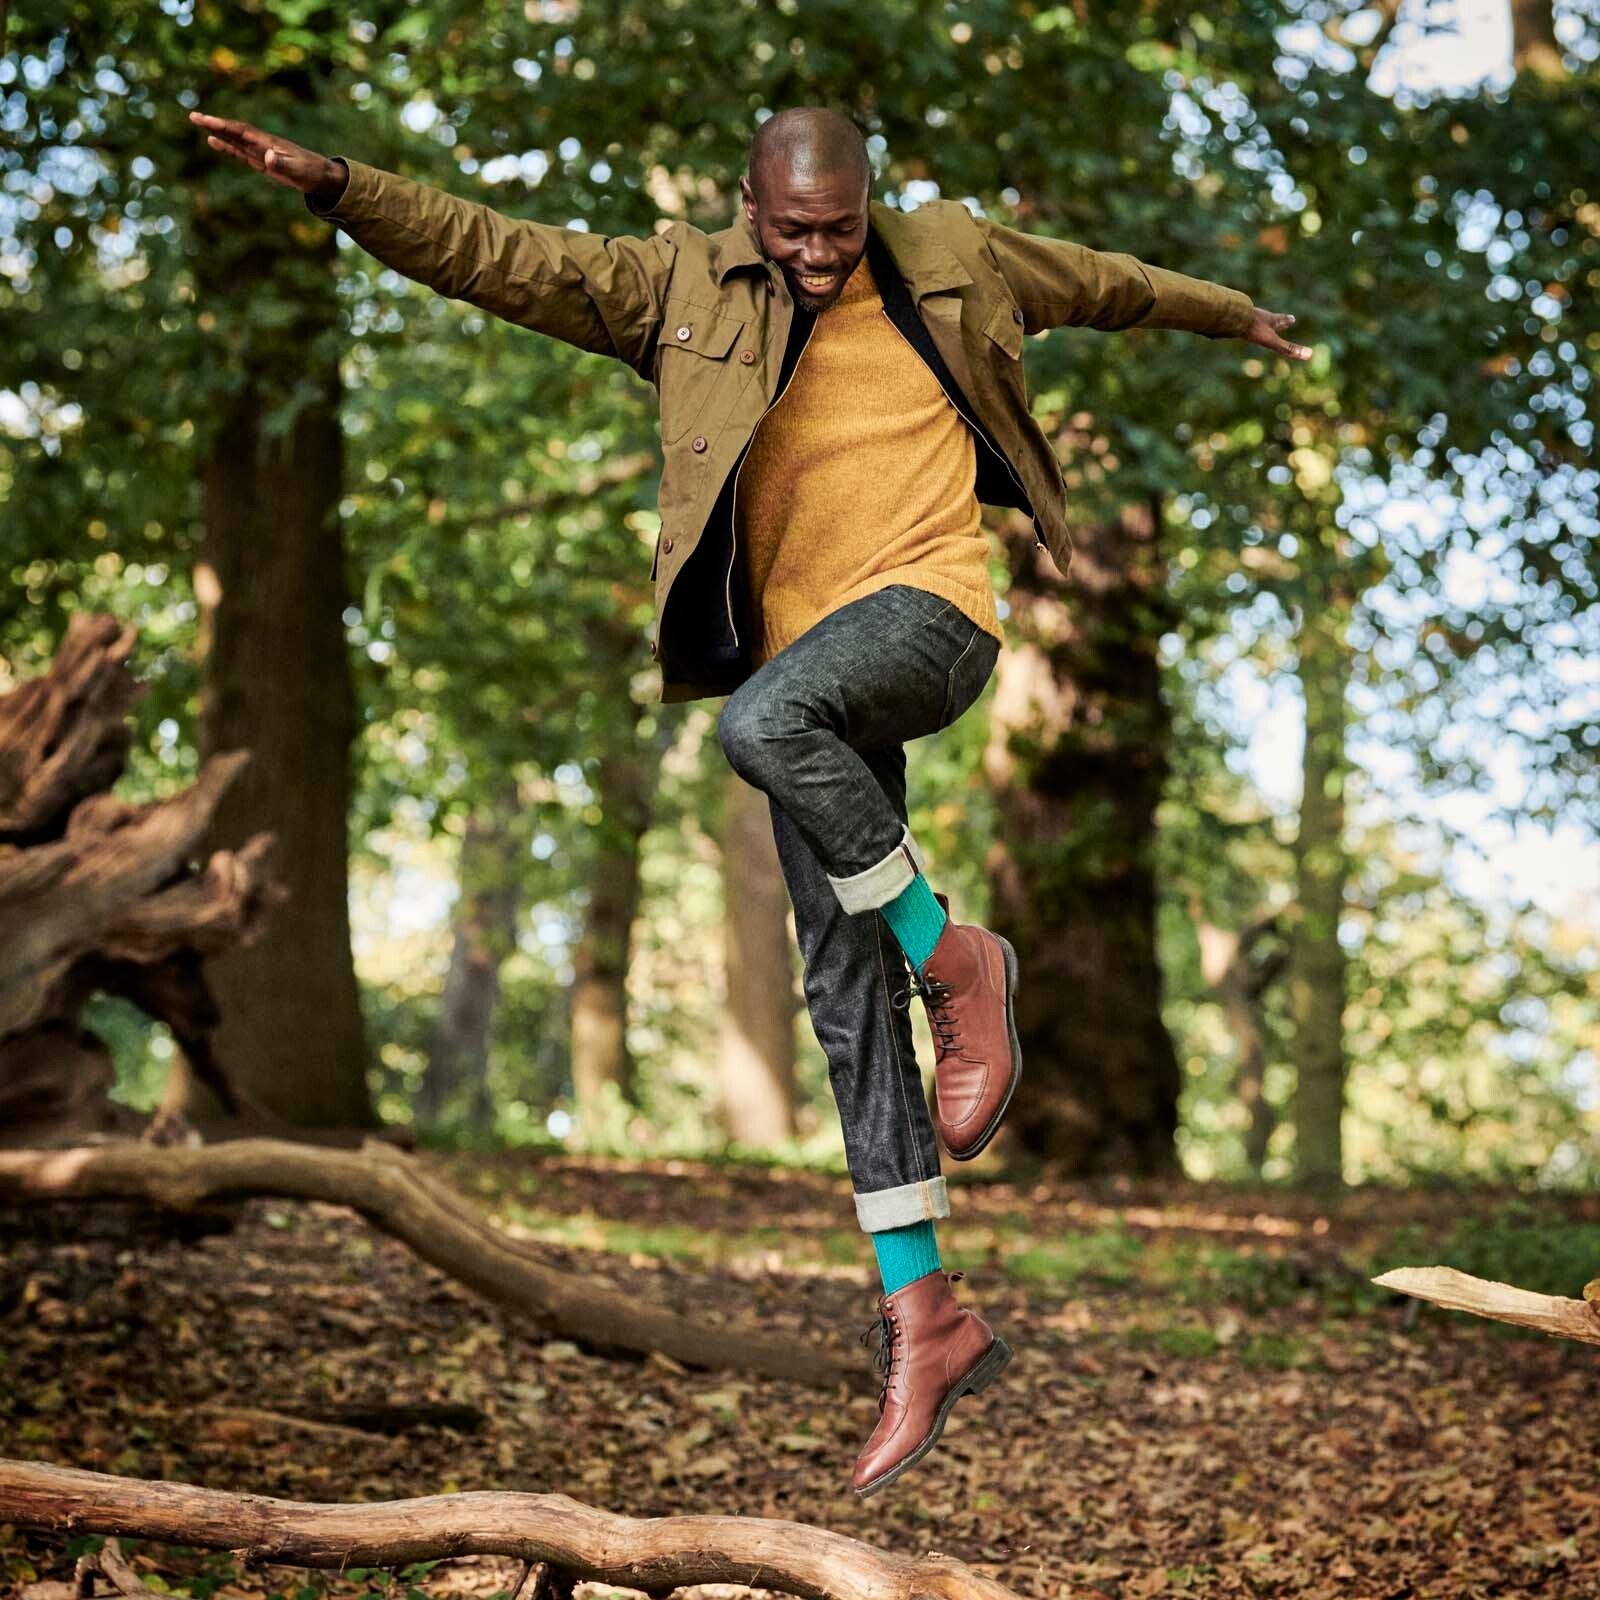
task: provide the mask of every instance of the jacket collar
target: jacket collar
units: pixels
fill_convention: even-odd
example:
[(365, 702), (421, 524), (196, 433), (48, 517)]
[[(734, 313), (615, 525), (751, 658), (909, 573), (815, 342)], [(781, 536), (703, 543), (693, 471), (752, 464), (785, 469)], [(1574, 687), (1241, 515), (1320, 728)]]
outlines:
[[(971, 283), (972, 278), (952, 252), (937, 237), (936, 226), (916, 214), (897, 211), (874, 199), (869, 204), (869, 228), (876, 234), (918, 300), (927, 294)], [(716, 269), (719, 285), (735, 270), (750, 268), (765, 272), (769, 265), (762, 253), (753, 230), (742, 211), (737, 223), (713, 236), (716, 247)]]

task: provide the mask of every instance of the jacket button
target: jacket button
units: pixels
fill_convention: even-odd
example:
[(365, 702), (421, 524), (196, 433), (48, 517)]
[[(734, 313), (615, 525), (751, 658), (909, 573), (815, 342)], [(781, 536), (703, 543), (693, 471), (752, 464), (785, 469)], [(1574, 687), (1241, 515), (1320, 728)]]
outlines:
[(741, 351), (739, 358), (741, 362), (746, 365), (752, 364), (756, 358), (754, 352), (748, 349)]
[(696, 436), (692, 442), (691, 448), (697, 453), (702, 453), (708, 448), (708, 441), (705, 436)]
[(692, 327), (688, 325), (681, 325), (676, 330), (676, 336), (679, 341), (687, 341), (692, 335)]
[(1021, 324), (1024, 322), (1024, 315), (1020, 308), (1014, 308), (1012, 314), (1014, 322)]
[(673, 539), (669, 536), (663, 540), (662, 548), (664, 553), (670, 553), (673, 548)]

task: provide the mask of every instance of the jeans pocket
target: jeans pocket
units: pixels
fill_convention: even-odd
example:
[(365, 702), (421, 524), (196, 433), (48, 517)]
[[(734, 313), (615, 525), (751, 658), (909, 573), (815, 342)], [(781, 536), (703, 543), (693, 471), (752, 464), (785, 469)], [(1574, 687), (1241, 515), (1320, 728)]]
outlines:
[(973, 704), (983, 691), (998, 657), (999, 640), (978, 625), (973, 623), (971, 637), (950, 668), (947, 677), (945, 704), (939, 726), (941, 730), (949, 726)]

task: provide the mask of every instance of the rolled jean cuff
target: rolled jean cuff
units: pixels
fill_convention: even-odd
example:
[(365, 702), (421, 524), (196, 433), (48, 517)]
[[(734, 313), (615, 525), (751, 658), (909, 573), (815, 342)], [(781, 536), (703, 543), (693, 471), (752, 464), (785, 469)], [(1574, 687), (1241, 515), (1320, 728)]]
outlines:
[(826, 875), (841, 905), (846, 912), (857, 913), (875, 909), (895, 898), (908, 887), (917, 873), (925, 869), (925, 857), (912, 837), (908, 825), (903, 825), (902, 839), (890, 854), (872, 866), (858, 873), (843, 878)]
[(946, 1180), (942, 1175), (936, 1178), (864, 1193), (853, 1192), (859, 1226), (864, 1231), (873, 1232), (951, 1216)]

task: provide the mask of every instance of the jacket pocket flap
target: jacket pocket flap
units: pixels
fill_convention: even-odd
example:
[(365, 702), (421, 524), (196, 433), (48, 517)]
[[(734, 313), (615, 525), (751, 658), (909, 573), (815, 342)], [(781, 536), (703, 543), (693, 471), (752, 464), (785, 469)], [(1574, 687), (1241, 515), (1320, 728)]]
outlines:
[(1024, 336), (1022, 325), (1016, 319), (1009, 303), (1003, 302), (996, 306), (985, 327), (985, 334), (1014, 359), (1021, 359)]
[(720, 315), (700, 307), (679, 305), (667, 307), (661, 334), (662, 347), (689, 350), (703, 356), (717, 359), (726, 358), (746, 324), (743, 319)]

